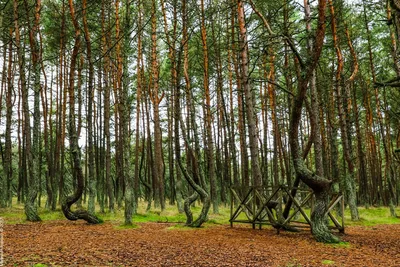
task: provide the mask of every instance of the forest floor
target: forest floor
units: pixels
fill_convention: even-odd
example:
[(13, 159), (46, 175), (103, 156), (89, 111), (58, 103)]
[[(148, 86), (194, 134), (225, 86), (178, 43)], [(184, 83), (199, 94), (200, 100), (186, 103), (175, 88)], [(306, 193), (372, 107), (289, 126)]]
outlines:
[(4, 266), (11, 266), (280, 266), (284, 267), (307, 266), (400, 266), (400, 225), (351, 226), (346, 228), (346, 234), (339, 236), (345, 242), (334, 245), (317, 243), (307, 230), (297, 233), (281, 231), (279, 235), (273, 228), (265, 227), (260, 230), (254, 230), (248, 225), (235, 224), (233, 228), (228, 225), (211, 225), (198, 229), (189, 229), (178, 223), (158, 223), (154, 222), (138, 223), (136, 228), (127, 229), (108, 222), (98, 225), (89, 225), (84, 222), (72, 222), (65, 220), (54, 220), (38, 223), (6, 224), (4, 228)]

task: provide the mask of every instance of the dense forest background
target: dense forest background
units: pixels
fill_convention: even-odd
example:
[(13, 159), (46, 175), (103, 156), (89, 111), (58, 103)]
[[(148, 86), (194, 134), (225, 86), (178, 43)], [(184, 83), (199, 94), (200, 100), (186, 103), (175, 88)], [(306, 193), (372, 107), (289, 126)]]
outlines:
[[(0, 207), (11, 206), (14, 197), (25, 205), (25, 212), (29, 221), (40, 220), (37, 205), (55, 210), (60, 203), (67, 218), (97, 221), (94, 215), (97, 202), (101, 213), (125, 207), (125, 221), (129, 224), (140, 200), (148, 201), (148, 209), (155, 207), (165, 208), (168, 203), (187, 213), (188, 225), (199, 226), (205, 221), (210, 208), (216, 214), (220, 205), (231, 203), (229, 187), (234, 186), (245, 191), (249, 186), (272, 187), (284, 184), (297, 187), (309, 185), (316, 193), (318, 215), (318, 200), (326, 204), (326, 192), (343, 192), (352, 213), (352, 219), (358, 220), (357, 206), (390, 205), (394, 217), (400, 194), (399, 159), (395, 151), (400, 145), (400, 96), (399, 29), (396, 1), (372, 0), (347, 1), (343, 0), (296, 1), (234, 0), (215, 1), (211, 0), (78, 0), (1, 0), (0, 4), (1, 124)], [(200, 199), (203, 211), (195, 221), (191, 216), (190, 205)], [(87, 204), (88, 213), (69, 210), (75, 201), (80, 207)]]

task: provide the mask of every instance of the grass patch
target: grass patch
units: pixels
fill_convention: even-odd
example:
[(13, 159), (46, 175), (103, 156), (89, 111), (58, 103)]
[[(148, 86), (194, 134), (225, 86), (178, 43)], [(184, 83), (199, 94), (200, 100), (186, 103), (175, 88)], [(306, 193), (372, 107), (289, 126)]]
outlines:
[[(159, 223), (176, 223), (181, 224), (186, 221), (186, 215), (178, 212), (176, 205), (167, 205), (163, 211), (159, 208), (152, 207), (150, 211), (146, 211), (147, 203), (143, 201), (138, 204), (137, 214), (132, 217), (132, 223), (140, 223), (152, 222)], [(388, 207), (372, 207), (367, 209), (363, 207), (359, 207), (360, 221), (351, 221), (350, 210), (345, 210), (345, 226), (372, 226), (382, 224), (400, 224), (400, 219), (391, 217), (390, 212)], [(4, 218), (6, 224), (11, 224), (26, 223), (26, 218), (24, 212), (24, 203), (18, 203), (14, 197), (12, 208), (0, 209), (0, 217)], [(220, 206), (217, 214), (214, 214), (211, 208), (208, 215), (208, 220), (204, 226), (221, 225), (228, 225), (230, 216), (230, 205)], [(123, 224), (124, 220), (124, 210), (117, 208), (113, 212), (95, 213), (99, 218), (116, 226)], [(41, 202), (43, 206), (38, 208), (39, 215), (43, 221), (66, 220), (59, 206), (54, 212), (44, 208), (45, 198), (43, 197)], [(200, 214), (202, 205), (197, 202), (195, 207), (191, 207), (194, 219)], [(243, 212), (237, 219), (247, 219)], [(340, 222), (341, 218), (337, 215), (335, 211), (332, 211)], [(305, 212), (309, 215), (311, 210), (305, 208)], [(300, 214), (298, 221), (305, 221)], [(96, 211), (100, 210), (99, 205), (96, 205)], [(400, 208), (396, 209), (397, 214), (400, 214)], [(86, 208), (85, 202), (82, 208)], [(72, 209), (76, 209), (75, 204)]]
[(328, 246), (338, 248), (351, 248), (351, 244), (348, 242), (340, 242), (338, 243), (330, 244), (326, 244), (326, 246)]
[(335, 262), (331, 260), (324, 260), (323, 259), (322, 264), (327, 265), (331, 265), (335, 264)]
[(208, 219), (206, 223), (209, 224), (220, 225), (225, 224), (216, 219)]
[(21, 212), (17, 212), (9, 210), (5, 211), (1, 211), (0, 213), (0, 217), (4, 219), (5, 223), (10, 224), (15, 224), (22, 223), (25, 221), (25, 217), (22, 216), (25, 216), (23, 211)]
[(180, 223), (185, 222), (186, 219), (184, 214), (179, 214), (177, 211), (174, 213), (166, 211), (160, 212), (154, 211), (150, 211), (146, 213), (139, 213), (133, 216), (132, 220), (135, 222), (149, 222), (170, 223)]
[[(359, 212), (360, 220), (358, 221), (353, 221), (351, 220), (350, 211), (346, 209), (345, 216), (345, 224), (349, 226), (356, 225), (368, 226), (372, 226), (380, 224), (399, 224), (400, 222), (399, 218), (397, 218), (391, 217), (390, 212), (388, 207), (377, 207), (369, 208), (367, 209), (363, 207), (359, 207)], [(400, 213), (400, 209), (396, 207), (396, 211), (398, 215)]]
[(113, 212), (97, 213), (96, 215), (101, 217), (103, 221), (108, 222), (106, 221), (112, 222), (116, 222), (114, 221), (121, 222), (121, 224), (124, 220), (124, 211), (122, 210), (114, 210)]
[[(383, 224), (400, 224), (400, 219), (398, 218), (391, 217), (389, 207), (373, 207), (367, 209), (363, 207), (358, 207), (359, 214), (360, 220), (356, 221), (352, 221), (351, 218), (350, 210), (346, 209), (344, 214), (345, 222), (345, 226), (371, 226)], [(341, 222), (341, 215), (340, 217), (334, 209), (330, 212)], [(299, 212), (299, 218), (295, 221), (306, 222), (302, 215)], [(310, 217), (310, 209), (304, 209), (305, 213)], [(400, 215), (400, 208), (396, 208), (396, 213)], [(331, 226), (334, 226), (333, 221), (329, 220)], [(247, 218), (242, 214), (241, 214), (242, 218)]]
[(230, 214), (230, 206), (228, 205), (226, 206), (221, 206), (219, 207), (219, 211), (216, 215), (211, 209), (208, 215), (208, 219), (207, 223), (214, 224), (222, 225), (226, 225), (229, 224)]
[(47, 210), (42, 208), (40, 209), (39, 210), (39, 215), (43, 221), (49, 221), (56, 220), (60, 220), (65, 218), (61, 210), (59, 209), (54, 210), (56, 211)]

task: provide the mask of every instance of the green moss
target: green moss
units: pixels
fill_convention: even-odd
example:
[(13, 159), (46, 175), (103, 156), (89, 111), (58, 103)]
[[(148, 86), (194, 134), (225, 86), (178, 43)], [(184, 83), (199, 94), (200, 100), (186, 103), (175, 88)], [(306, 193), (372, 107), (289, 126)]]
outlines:
[(34, 264), (33, 267), (47, 267), (48, 265), (40, 263), (36, 263), (38, 264)]

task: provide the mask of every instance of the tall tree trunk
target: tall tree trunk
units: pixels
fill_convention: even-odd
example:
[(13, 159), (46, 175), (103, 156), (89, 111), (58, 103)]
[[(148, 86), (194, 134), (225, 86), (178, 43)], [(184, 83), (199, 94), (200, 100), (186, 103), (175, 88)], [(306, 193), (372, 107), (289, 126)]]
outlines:
[(232, 70), (233, 52), (232, 43), (234, 42), (233, 35), (234, 35), (231, 31), (235, 30), (233, 26), (235, 16), (231, 16), (231, 21), (228, 17), (226, 22), (227, 28), (227, 41), (226, 45), (227, 49), (227, 57), (229, 88), (229, 116), (228, 112), (224, 112), (227, 114), (226, 122), (228, 134), (230, 157), (232, 164), (232, 170), (233, 178), (229, 185), (239, 186), (239, 170), (236, 152), (235, 135), (235, 119), (234, 106), (234, 102), (233, 68)]
[[(12, 161), (12, 148), (11, 131), (13, 111), (12, 109), (13, 105), (12, 100), (13, 89), (14, 90), (13, 86), (12, 61), (12, 41), (9, 42), (8, 53), (7, 78), (6, 108), (6, 118), (5, 141), (5, 148), (4, 152), (5, 156), (2, 158), (4, 171), (5, 174), (2, 188), (2, 192), (6, 192), (1, 198), (0, 206), (2, 207), (11, 206), (12, 202), (12, 193), (9, 188), (8, 184), (10, 184), (12, 179), (13, 174)], [(6, 64), (6, 57), (3, 58), (4, 62), (4, 67)], [(4, 53), (6, 54), (6, 49), (4, 49)], [(6, 71), (5, 67), (3, 70)], [(5, 73), (2, 74), (5, 76)]]
[[(184, 57), (183, 62), (183, 73), (185, 81), (186, 96), (189, 96), (191, 88), (190, 88), (189, 65), (189, 50), (188, 41), (189, 43), (188, 34), (188, 21), (187, 2), (186, 0), (182, 0), (182, 40)], [(180, 128), (181, 108), (180, 102), (181, 100), (181, 96), (180, 87), (176, 86), (174, 89), (175, 91), (174, 102), (174, 143), (175, 159), (181, 158), (181, 151), (180, 138), (178, 138), (180, 133), (179, 128)], [(177, 168), (176, 191), (177, 204), (179, 212), (184, 212), (183, 194), (183, 181), (179, 167), (178, 161), (175, 165)], [(190, 110), (190, 97), (188, 97), (187, 100), (188, 106), (188, 110)], [(186, 210), (190, 210), (190, 205), (185, 209)], [(189, 200), (189, 204), (193, 204)], [(190, 213), (186, 212), (187, 216)], [(190, 122), (189, 118), (187, 122)]]
[[(269, 84), (268, 82), (269, 74), (267, 66), (268, 66), (268, 58), (267, 53), (262, 54), (262, 58), (263, 77), (265, 81), (260, 87), (261, 110), (262, 114), (263, 134), (263, 140), (264, 142), (261, 150), (263, 155), (262, 162), (261, 167), (262, 165), (262, 172), (263, 182), (264, 186), (270, 186), (269, 176), (268, 172), (269, 172), (268, 164), (269, 160), (269, 155), (270, 151), (268, 146), (269, 130), (269, 123), (267, 105), (268, 107), (268, 98), (269, 100), (268, 93)], [(271, 107), (271, 114), (273, 109)], [(272, 55), (271, 58), (272, 60)]]
[(87, 154), (88, 156), (88, 178), (89, 182), (88, 187), (89, 191), (88, 212), (94, 215), (95, 211), (96, 182), (94, 170), (94, 155), (93, 134), (94, 136), (93, 127), (93, 108), (94, 88), (93, 90), (94, 68), (92, 58), (91, 38), (88, 25), (87, 18), (87, 0), (83, 0), (82, 3), (83, 23), (84, 29), (84, 34), (86, 45), (87, 59), (89, 67), (88, 80), (88, 85), (87, 92), (88, 96), (87, 117), (87, 130), (88, 138), (87, 136), (88, 144)]
[(216, 179), (215, 163), (214, 154), (214, 142), (213, 138), (212, 129), (213, 117), (211, 111), (211, 98), (209, 82), (209, 55), (207, 39), (207, 32), (205, 19), (205, 7), (204, 0), (201, 0), (200, 4), (201, 14), (201, 35), (203, 55), (203, 82), (205, 98), (205, 117), (206, 144), (207, 164), (207, 172), (209, 179), (210, 183), (211, 199), (213, 206), (213, 214), (219, 214), (218, 201), (218, 191)]
[[(128, 90), (129, 86), (128, 78), (127, 55), (127, 47), (129, 43), (130, 15), (130, 0), (125, 1), (125, 18), (123, 26), (124, 30), (124, 45), (122, 50), (124, 57), (120, 54), (118, 61), (121, 78), (119, 87), (121, 91), (120, 96), (121, 129), (123, 146), (122, 156), (123, 158), (123, 172), (125, 183), (125, 224), (132, 225), (131, 219), (136, 207), (135, 199), (134, 182), (133, 178), (130, 174), (131, 165), (130, 162), (130, 134), (129, 130), (130, 120), (130, 109), (129, 94)], [(121, 61), (125, 58), (124, 62)]]
[(104, 98), (104, 130), (103, 128), (105, 139), (105, 178), (107, 190), (108, 200), (108, 208), (110, 212), (113, 212), (115, 207), (114, 186), (111, 175), (111, 144), (110, 121), (111, 117), (110, 112), (110, 86), (111, 86), (109, 78), (110, 78), (110, 62), (108, 50), (109, 48), (106, 35), (107, 35), (106, 20), (106, 11), (109, 7), (105, 5), (109, 2), (107, 0), (102, 0), (101, 13), (102, 23), (101, 21), (102, 29), (102, 46), (103, 48), (102, 53), (104, 54), (103, 69)]
[(232, 169), (231, 159), (229, 155), (228, 142), (229, 144), (228, 134), (230, 127), (230, 122), (228, 118), (226, 103), (224, 93), (223, 78), (224, 80), (221, 46), (225, 44), (221, 42), (220, 34), (222, 30), (217, 28), (218, 24), (214, 21), (212, 23), (212, 39), (214, 44), (216, 44), (215, 49), (216, 65), (217, 79), (216, 83), (217, 97), (217, 108), (218, 112), (217, 121), (217, 140), (216, 159), (217, 163), (216, 174), (220, 181), (220, 196), (221, 200), (226, 206), (227, 202), (228, 192), (227, 190), (231, 183)]
[[(134, 188), (135, 202), (138, 203), (139, 190), (140, 170), (139, 166), (140, 144), (140, 125), (141, 107), (140, 109), (142, 98), (142, 90), (143, 86), (142, 75), (142, 63), (143, 51), (142, 46), (143, 48), (142, 35), (143, 34), (142, 27), (142, 0), (139, 0), (137, 6), (138, 4), (138, 38), (137, 43), (138, 41), (137, 62), (137, 81), (136, 104), (136, 109), (135, 140), (135, 157), (134, 162), (135, 166), (134, 171)], [(136, 206), (135, 211), (136, 213), (137, 208)], [(144, 146), (142, 150), (144, 152)]]
[(119, 11), (120, 1), (116, 0), (114, 3), (115, 27), (115, 43), (111, 45), (111, 41), (109, 41), (110, 47), (115, 48), (113, 49), (112, 58), (117, 61), (114, 64), (110, 59), (110, 69), (114, 100), (114, 114), (115, 158), (115, 180), (116, 190), (115, 192), (118, 208), (122, 208), (122, 203), (124, 199), (124, 184), (125, 184), (123, 171), (123, 145), (121, 129), (122, 129), (121, 122), (122, 115), (120, 113), (121, 110), (119, 106), (120, 104), (120, 99), (121, 73), (122, 71), (120, 63), (121, 36), (120, 31), (121, 33), (120, 16)]
[(65, 167), (65, 151), (66, 129), (67, 105), (68, 82), (67, 75), (67, 62), (65, 54), (67, 41), (65, 40), (66, 32), (66, 5), (64, 0), (62, 3), (62, 22), (61, 27), (60, 50), (60, 66), (59, 89), (60, 94), (59, 111), (60, 109), (59, 118), (59, 135), (60, 137), (57, 143), (58, 147), (59, 147), (57, 155), (59, 158), (58, 168), (57, 172), (59, 176), (59, 199), (60, 205), (64, 201), (65, 195), (64, 189), (65, 185), (65, 179), (64, 175)]
[[(324, 176), (324, 171), (322, 161), (323, 160), (322, 153), (322, 149), (321, 134), (319, 116), (319, 105), (317, 89), (316, 85), (316, 81), (317, 75), (316, 70), (314, 70), (310, 79), (310, 85), (309, 83), (311, 95), (310, 121), (312, 121), (313, 133), (311, 138), (314, 146), (314, 152), (315, 170), (316, 174), (320, 176)], [(306, 29), (309, 35), (311, 34), (311, 14), (310, 5), (304, 1), (305, 5)], [(307, 42), (307, 47), (309, 51), (309, 54), (311, 54), (313, 50), (313, 43), (310, 37)]]
[(156, 1), (154, 0), (152, 2), (152, 15), (151, 20), (152, 24), (152, 32), (151, 36), (152, 44), (151, 58), (152, 74), (151, 78), (152, 80), (152, 88), (150, 92), (151, 100), (153, 105), (154, 117), (154, 160), (155, 168), (154, 168), (157, 187), (155, 194), (155, 205), (161, 205), (161, 209), (165, 210), (164, 173), (163, 153), (162, 146), (162, 137), (159, 106), (165, 94), (159, 95), (159, 69), (157, 51), (157, 19), (156, 15), (157, 11)]
[[(18, 1), (15, 0), (13, 5), (14, 9), (14, 20), (17, 51), (21, 85), (23, 107), (24, 119), (24, 128), (25, 150), (28, 162), (28, 167), (25, 173), (28, 178), (28, 194), (25, 205), (25, 213), (28, 221), (39, 221), (41, 220), (37, 212), (37, 207), (35, 202), (38, 191), (38, 183), (39, 183), (36, 170), (37, 170), (36, 159), (34, 148), (37, 149), (37, 146), (33, 147), (32, 148), (30, 119), (30, 114), (28, 100), (28, 89), (29, 87), (26, 80), (25, 65), (25, 51), (23, 51), (19, 27)], [(35, 92), (34, 101), (36, 101), (36, 90)], [(35, 87), (38, 91), (40, 94), (40, 89)], [(38, 138), (37, 131), (35, 137)], [(39, 73), (40, 75), (40, 68)]]
[(253, 186), (261, 186), (262, 178), (259, 162), (259, 150), (258, 146), (256, 121), (255, 100), (254, 92), (251, 88), (249, 76), (249, 56), (248, 49), (247, 32), (245, 19), (244, 4), (241, 0), (238, 0), (238, 4), (237, 9), (238, 13), (239, 31), (240, 57), (241, 61), (241, 75), (242, 87), (245, 94), (245, 100), (247, 120), (247, 124), (249, 135), (249, 142), (251, 157), (250, 155), (251, 160), (252, 182)]
[[(168, 58), (170, 62), (171, 66), (171, 89), (175, 91), (178, 86), (178, 70), (177, 65), (180, 64), (180, 56), (178, 60), (176, 57), (177, 25), (177, 1), (175, 0), (173, 4), (172, 19), (172, 34), (169, 33), (167, 14), (165, 2), (162, 0), (161, 5), (163, 15), (164, 23), (164, 32), (166, 37), (168, 48)], [(168, 147), (169, 169), (170, 193), (170, 204), (174, 206), (176, 197), (175, 186), (175, 170), (174, 172), (175, 165), (173, 159), (174, 155), (173, 146), (174, 141), (173, 134), (173, 126), (174, 120), (168, 120)], [(170, 103), (168, 107), (168, 114), (172, 114), (167, 117), (173, 117), (175, 101), (174, 102), (175, 94), (171, 94), (170, 99), (166, 102)], [(178, 203), (178, 210), (181, 203)], [(182, 29), (184, 31), (188, 29)], [(179, 56), (182, 54), (180, 52)]]
[(280, 138), (277, 118), (276, 111), (276, 100), (274, 87), (272, 83), (274, 82), (275, 78), (275, 65), (274, 67), (275, 56), (271, 47), (270, 51), (271, 55), (270, 62), (270, 71), (268, 77), (269, 82), (267, 87), (271, 112), (272, 129), (273, 139), (273, 183), (275, 187), (280, 186), (279, 176), (279, 172), (278, 163), (279, 159), (278, 144)]
[(356, 202), (356, 195), (354, 183), (354, 166), (352, 157), (351, 153), (352, 149), (351, 147), (351, 143), (349, 143), (348, 133), (346, 123), (346, 116), (345, 111), (343, 106), (342, 93), (342, 84), (344, 84), (342, 77), (342, 73), (344, 64), (341, 49), (339, 45), (338, 40), (336, 21), (333, 3), (332, 0), (328, 0), (330, 7), (330, 11), (332, 18), (331, 24), (333, 37), (334, 47), (337, 55), (338, 63), (336, 73), (336, 77), (335, 84), (337, 104), (341, 134), (342, 145), (344, 157), (346, 161), (348, 169), (348, 175), (345, 175), (344, 179), (345, 189), (347, 194), (348, 202), (350, 208), (352, 220), (359, 220), (358, 210)]
[[(50, 88), (50, 99), (47, 95), (47, 86), (45, 86), (45, 90), (42, 90), (41, 95), (42, 106), (43, 118), (43, 124), (44, 132), (43, 136), (45, 153), (47, 165), (46, 177), (45, 182), (46, 180), (46, 191), (47, 195), (46, 208), (52, 209), (53, 203), (52, 204), (53, 198), (53, 185), (52, 187), (53, 181), (53, 161), (51, 151), (52, 151), (49, 143), (51, 142), (49, 135), (49, 130), (51, 133), (51, 119), (49, 116), (49, 106), (47, 101), (49, 98), (52, 103), (52, 91)], [(50, 105), (51, 107), (51, 102)]]
[[(375, 138), (373, 131), (373, 115), (371, 105), (371, 100), (370, 96), (369, 87), (367, 84), (366, 88), (366, 92), (365, 105), (367, 113), (367, 130), (369, 138), (369, 150), (368, 148), (369, 153), (368, 157), (370, 162), (370, 176), (372, 184), (372, 203), (370, 204), (375, 204), (379, 202), (383, 196), (383, 190), (382, 185), (380, 181), (382, 181), (381, 170), (380, 170), (377, 147), (379, 147)], [(371, 45), (371, 33), (369, 27), (369, 22), (367, 16), (366, 7), (365, 1), (363, 0), (363, 7), (364, 23), (367, 35), (367, 43), (370, 68), (373, 83), (376, 83), (375, 67), (373, 63), (373, 55)]]

